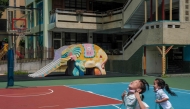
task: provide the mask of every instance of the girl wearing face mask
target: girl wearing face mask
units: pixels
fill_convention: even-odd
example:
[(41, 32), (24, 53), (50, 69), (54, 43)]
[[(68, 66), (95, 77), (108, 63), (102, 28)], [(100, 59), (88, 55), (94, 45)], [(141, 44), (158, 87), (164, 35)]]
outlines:
[(156, 94), (156, 100), (155, 102), (159, 104), (160, 109), (173, 109), (172, 105), (169, 100), (169, 98), (165, 92), (164, 93), (164, 88), (170, 95), (174, 96), (178, 96), (173, 92), (171, 91), (168, 84), (166, 84), (164, 80), (159, 78), (156, 78), (154, 81), (154, 90)]
[[(142, 79), (138, 79), (140, 80), (135, 80), (130, 83), (128, 87), (128, 90), (123, 93), (122, 96), (123, 103), (125, 104), (126, 109), (148, 109), (149, 107), (144, 101), (143, 103), (143, 98), (144, 98), (143, 94), (146, 90), (148, 87), (149, 90), (149, 85), (146, 80)], [(147, 88), (146, 87), (147, 85)]]

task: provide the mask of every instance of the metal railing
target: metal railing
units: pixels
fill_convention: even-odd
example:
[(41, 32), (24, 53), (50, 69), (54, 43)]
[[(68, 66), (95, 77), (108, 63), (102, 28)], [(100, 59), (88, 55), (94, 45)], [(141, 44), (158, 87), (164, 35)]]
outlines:
[(143, 22), (138, 28), (135, 32), (134, 30), (134, 33), (130, 36), (128, 38), (125, 42), (124, 40), (123, 46), (123, 50), (125, 50), (128, 45), (129, 45), (132, 40), (137, 38), (139, 36), (136, 36), (140, 34), (138, 33), (143, 29), (141, 28), (145, 25), (144, 24)]
[[(18, 53), (15, 53), (15, 56), (17, 63), (33, 62), (37, 61), (48, 60), (52, 60), (54, 57), (54, 48), (40, 47), (39, 47), (35, 49), (25, 49), (21, 47), (19, 48), (17, 48), (16, 51)], [(5, 54), (4, 58), (1, 59), (3, 60), (0, 60), (0, 64), (4, 64), (7, 63), (7, 57)]]
[(105, 12), (94, 11), (80, 10), (74, 9), (70, 9), (64, 8), (66, 9), (61, 8), (57, 8), (52, 10), (51, 12), (50, 10), (50, 15), (57, 12), (56, 11), (56, 10), (59, 11), (75, 12), (80, 11), (84, 13), (98, 14), (107, 14), (109, 12), (115, 13), (118, 12), (122, 12), (122, 10), (124, 10), (129, 6), (132, 1), (133, 0), (128, 0), (124, 3), (123, 7), (118, 8), (110, 10), (105, 11)]

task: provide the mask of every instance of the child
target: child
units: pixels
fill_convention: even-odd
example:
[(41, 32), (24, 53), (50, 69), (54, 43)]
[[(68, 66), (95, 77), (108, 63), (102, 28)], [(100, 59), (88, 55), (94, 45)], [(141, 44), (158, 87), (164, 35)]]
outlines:
[(128, 89), (128, 90), (123, 93), (122, 96), (123, 103), (125, 104), (126, 108), (127, 109), (147, 109), (149, 108), (147, 104), (142, 101), (144, 97), (142, 94), (143, 93), (146, 91), (146, 86), (147, 86), (149, 90), (149, 85), (146, 80), (142, 79), (140, 79), (138, 80), (133, 81), (129, 84)]
[(155, 102), (159, 104), (160, 109), (173, 109), (173, 108), (170, 102), (169, 103), (169, 98), (163, 90), (165, 87), (165, 89), (169, 94), (173, 96), (178, 96), (173, 92), (171, 91), (168, 85), (169, 84), (166, 84), (164, 80), (159, 78), (156, 78), (154, 82), (154, 90), (156, 94), (156, 101)]

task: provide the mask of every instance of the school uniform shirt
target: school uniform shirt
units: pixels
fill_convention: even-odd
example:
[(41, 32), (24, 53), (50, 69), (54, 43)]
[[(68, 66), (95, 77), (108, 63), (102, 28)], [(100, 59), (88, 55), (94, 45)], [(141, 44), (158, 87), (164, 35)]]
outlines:
[[(138, 102), (134, 94), (130, 94), (129, 96), (127, 91), (126, 94), (124, 98), (124, 101), (126, 109), (140, 109), (139, 103)], [(145, 105), (146, 109), (150, 108), (149, 107), (145, 102), (142, 103)]]
[[(168, 98), (169, 100), (169, 98), (165, 92), (164, 93), (163, 89), (158, 89), (156, 92), (156, 97), (159, 101), (160, 100), (164, 98)], [(172, 109), (172, 106), (170, 102), (169, 101), (168, 99), (167, 101), (159, 103), (163, 109)]]

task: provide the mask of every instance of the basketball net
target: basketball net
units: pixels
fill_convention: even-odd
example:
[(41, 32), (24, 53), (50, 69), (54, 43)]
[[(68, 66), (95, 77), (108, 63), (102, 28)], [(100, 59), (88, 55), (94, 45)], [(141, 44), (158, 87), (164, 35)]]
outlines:
[(25, 36), (25, 32), (26, 28), (20, 27), (21, 28), (16, 28), (17, 32), (16, 33), (20, 38), (24, 38)]

